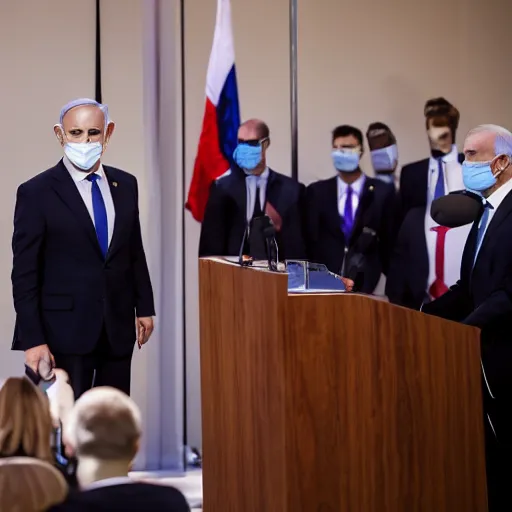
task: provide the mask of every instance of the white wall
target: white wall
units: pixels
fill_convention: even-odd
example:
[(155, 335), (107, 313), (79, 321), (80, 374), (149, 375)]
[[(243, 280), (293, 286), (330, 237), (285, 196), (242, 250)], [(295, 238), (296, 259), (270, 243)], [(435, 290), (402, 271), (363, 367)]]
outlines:
[[(512, 104), (509, 91), (512, 73), (508, 64), (510, 0), (437, 0), (412, 4), (406, 0), (363, 0), (347, 5), (335, 0), (299, 1), (299, 178), (306, 182), (332, 174), (329, 158), (330, 131), (337, 123), (352, 123), (364, 130), (371, 121), (386, 121), (397, 134), (402, 163), (427, 155), (422, 110), (426, 98), (443, 94), (461, 110), (460, 143), (467, 128), (485, 121), (511, 126)], [(18, 184), (55, 163), (62, 153), (51, 131), (61, 106), (73, 97), (94, 95), (94, 2), (71, 2), (64, 0), (1, 0), (0, 25), (0, 115), (0, 153), (4, 169), (0, 194), (0, 327), (4, 341), (0, 359), (0, 378), (22, 371), (22, 357), (9, 351), (14, 320), (10, 286), (12, 217), (15, 191)], [(104, 160), (134, 173), (139, 181), (142, 226), (150, 263), (160, 261), (148, 242), (154, 222), (148, 170), (148, 121), (144, 109), (145, 64), (143, 58), (145, 0), (103, 0), (103, 93), (118, 127)], [(234, 31), (242, 117), (261, 117), (269, 123), (273, 142), (269, 156), (271, 165), (280, 172), (290, 174), (289, 95), (289, 0), (232, 0)], [(185, 0), (185, 143), (186, 187), (190, 181), (203, 112), (205, 79), (214, 26), (215, 1)], [(185, 225), (188, 432), (190, 445), (201, 445), (197, 295), (197, 243), (199, 226), (186, 212)], [(163, 0), (162, 20), (170, 22), (162, 50), (174, 67), (164, 77), (177, 88), (160, 114), (168, 119), (169, 152), (176, 152), (176, 161), (166, 169), (173, 176), (181, 175), (179, 69), (176, 63), (176, 47), (180, 39), (180, 27), (176, 25), (178, 0)], [(154, 413), (151, 404), (154, 368), (160, 354), (155, 345), (135, 354), (133, 369), (133, 394), (148, 416)], [(182, 248), (178, 228), (182, 213), (181, 185), (178, 178), (164, 198), (176, 206), (169, 216), (176, 237), (175, 252), (180, 255)], [(174, 302), (168, 302), (157, 318), (179, 312), (182, 302), (181, 288), (171, 280)], [(181, 360), (165, 358), (161, 363), (174, 373)], [(178, 270), (179, 260), (171, 258), (158, 266)], [(177, 320), (175, 338), (182, 328)]]

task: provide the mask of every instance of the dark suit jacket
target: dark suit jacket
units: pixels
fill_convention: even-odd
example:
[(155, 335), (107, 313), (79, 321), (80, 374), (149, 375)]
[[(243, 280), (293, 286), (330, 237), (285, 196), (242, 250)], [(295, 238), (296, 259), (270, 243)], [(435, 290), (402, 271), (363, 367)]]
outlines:
[[(422, 310), (427, 313), (481, 328), (482, 352), (482, 360), (487, 380), (494, 396), (499, 399), (510, 394), (512, 378), (512, 330), (511, 326), (512, 312), (512, 191), (505, 198), (496, 211), (487, 228), (474, 268), (473, 263), (476, 246), (477, 229), (479, 221), (475, 222), (466, 242), (461, 264), (461, 277), (458, 283), (439, 299), (423, 306)], [(509, 410), (509, 402), (505, 407)]]
[[(238, 256), (246, 226), (246, 195), (245, 174), (235, 170), (229, 174), (216, 180), (211, 187), (202, 225), (199, 246), (199, 256)], [(304, 196), (305, 187), (291, 178), (270, 170), (266, 192), (266, 199), (276, 210), (282, 218), (282, 229), (276, 236), (279, 249), (279, 259), (302, 259), (306, 258), (306, 252), (302, 229), (302, 221), (301, 212)]]
[(115, 222), (112, 240), (105, 261), (101, 252), (92, 220), (76, 186), (61, 160), (56, 166), (36, 176), (18, 187), (14, 219), (12, 280), (14, 304), (17, 316), (12, 349), (23, 350), (47, 343), (51, 351), (58, 353), (83, 355), (93, 351), (104, 325), (115, 355), (123, 356), (132, 352), (135, 341), (135, 315), (144, 317), (154, 315), (153, 293), (141, 237), (138, 206), (138, 189), (135, 177), (119, 169), (103, 166), (110, 186), (115, 210)]
[(425, 207), (414, 207), (409, 209), (401, 225), (392, 254), (386, 284), (386, 294), (391, 303), (419, 310), (424, 300), (428, 281), (429, 267), (428, 254), (425, 236)]
[[(430, 157), (422, 160), (405, 165), (401, 170), (400, 181), (400, 194), (399, 194), (401, 206), (401, 220), (403, 220), (410, 209), (416, 207), (427, 207), (427, 195)], [(460, 153), (458, 158), (460, 164), (464, 161), (464, 154)]]
[[(341, 229), (341, 223), (338, 207), (338, 199), (337, 176), (329, 179), (313, 183), (307, 187), (307, 216), (306, 221), (309, 258), (313, 262), (325, 264), (330, 271), (340, 274), (346, 250), (345, 276), (355, 279), (355, 289), (365, 293), (373, 293), (382, 272), (387, 273), (390, 253), (395, 235), (396, 196), (394, 187), (379, 180), (367, 177), (364, 185), (356, 215), (353, 232), (348, 244)], [(358, 243), (365, 227), (376, 231), (375, 241), (366, 253), (360, 270), (351, 275), (351, 264), (358, 253)]]
[(186, 500), (182, 493), (173, 487), (149, 483), (137, 482), (101, 487), (80, 492), (71, 492), (65, 502), (50, 509), (51, 512), (76, 512), (84, 511), (107, 512), (189, 512), (190, 509)]

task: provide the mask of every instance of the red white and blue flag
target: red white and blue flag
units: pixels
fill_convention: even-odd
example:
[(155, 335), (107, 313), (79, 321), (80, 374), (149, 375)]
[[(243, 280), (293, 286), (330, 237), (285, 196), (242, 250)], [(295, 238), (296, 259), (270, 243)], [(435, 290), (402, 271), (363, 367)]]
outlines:
[(213, 44), (207, 73), (206, 90), (206, 102), (201, 135), (195, 162), (193, 175), (189, 190), (186, 207), (197, 221), (202, 222), (210, 188), (213, 182), (231, 168), (232, 156), (237, 144), (237, 134), (240, 123), (240, 115), (236, 75), (234, 47), (232, 29), (230, 0), (218, 0), (217, 7), (216, 23)]

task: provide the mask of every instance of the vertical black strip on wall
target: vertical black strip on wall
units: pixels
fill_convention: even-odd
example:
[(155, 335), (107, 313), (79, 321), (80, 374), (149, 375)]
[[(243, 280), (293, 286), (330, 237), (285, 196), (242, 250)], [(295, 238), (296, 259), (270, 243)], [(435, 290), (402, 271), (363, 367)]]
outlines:
[(298, 181), (298, 0), (290, 0), (289, 6), (290, 54), (290, 112), (291, 116), (290, 120), (291, 136), (291, 164), (292, 178)]
[(102, 103), (102, 88), (101, 65), (101, 33), (100, 0), (96, 0), (96, 31), (95, 54), (95, 100), (100, 103)]
[[(182, 197), (183, 201), (182, 224), (182, 292), (183, 316), (182, 320), (183, 328), (183, 339), (182, 343), (183, 349), (183, 444), (186, 448), (188, 444), (187, 422), (187, 357), (186, 334), (186, 228), (186, 220), (184, 206), (186, 198), (186, 158), (185, 115), (186, 111), (185, 104), (185, 87), (186, 83), (185, 76), (185, 0), (180, 0), (180, 40), (181, 104), (181, 135), (182, 145), (181, 149), (182, 155)], [(188, 450), (184, 449), (184, 466), (187, 470), (188, 463), (187, 456)]]

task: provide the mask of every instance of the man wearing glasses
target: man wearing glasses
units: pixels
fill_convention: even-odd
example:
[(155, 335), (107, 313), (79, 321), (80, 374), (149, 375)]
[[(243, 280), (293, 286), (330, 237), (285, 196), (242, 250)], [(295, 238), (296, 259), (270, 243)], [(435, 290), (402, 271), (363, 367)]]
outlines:
[[(266, 215), (272, 220), (276, 231), (279, 259), (305, 259), (306, 253), (302, 231), (301, 208), (304, 196), (304, 186), (288, 177), (271, 170), (268, 166), (266, 156), (270, 143), (270, 129), (262, 120), (252, 119), (241, 124), (238, 134), (238, 144), (232, 156), (237, 168), (231, 169), (212, 184), (201, 229), (199, 248), (199, 256), (238, 256), (247, 226), (251, 223), (252, 219)], [(248, 255), (249, 249), (246, 245), (243, 252)]]
[(343, 124), (332, 131), (332, 159), (337, 175), (331, 178), (313, 183), (307, 188), (307, 234), (309, 257), (311, 261), (324, 264), (331, 271), (353, 280), (355, 292), (373, 293), (382, 273), (387, 273), (390, 252), (393, 243), (396, 206), (395, 201), (395, 191), (393, 186), (365, 175), (360, 166), (360, 160), (364, 152), (362, 131), (354, 127)]

